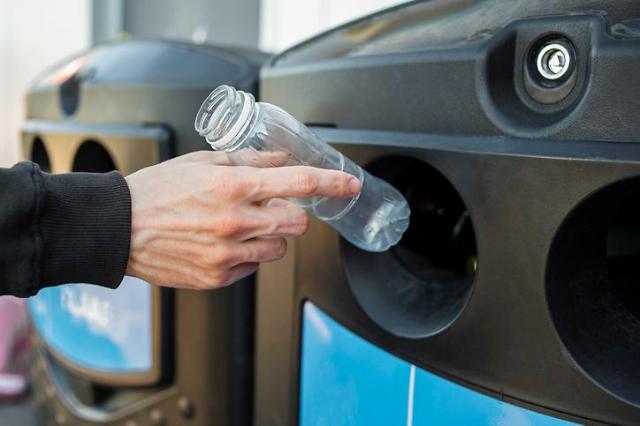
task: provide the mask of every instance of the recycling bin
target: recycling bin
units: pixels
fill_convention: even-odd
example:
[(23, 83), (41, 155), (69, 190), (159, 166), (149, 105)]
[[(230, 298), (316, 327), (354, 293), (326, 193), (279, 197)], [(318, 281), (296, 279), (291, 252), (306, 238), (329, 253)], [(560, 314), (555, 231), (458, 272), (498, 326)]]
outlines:
[(640, 72), (639, 3), (608, 1), (431, 1), (402, 5), (346, 24), (283, 52), (263, 66), (260, 85), (261, 99), (283, 108), (372, 173), (395, 185), (406, 197), (412, 210), (409, 228), (398, 245), (380, 254), (355, 248), (320, 221), (313, 221), (306, 235), (292, 242), (283, 262), (262, 266), (258, 273), (256, 321), (255, 425), (375, 424), (528, 425), (606, 424), (631, 425), (640, 424), (640, 317), (639, 304), (640, 216)]
[[(32, 374), (34, 400), (42, 425), (243, 425), (252, 422), (252, 394), (254, 293), (253, 276), (238, 285), (223, 290), (206, 292), (162, 289), (132, 277), (126, 277), (116, 291), (86, 284), (70, 284), (43, 290), (28, 301), (37, 342)], [(200, 101), (218, 84), (231, 84), (255, 93), (259, 68), (266, 57), (259, 52), (155, 41), (130, 41), (98, 46), (47, 70), (37, 78), (27, 93), (26, 120), (22, 128), (23, 156), (38, 163), (42, 169), (55, 173), (75, 171), (94, 172), (120, 171), (125, 175), (180, 154), (205, 148), (191, 126)]]

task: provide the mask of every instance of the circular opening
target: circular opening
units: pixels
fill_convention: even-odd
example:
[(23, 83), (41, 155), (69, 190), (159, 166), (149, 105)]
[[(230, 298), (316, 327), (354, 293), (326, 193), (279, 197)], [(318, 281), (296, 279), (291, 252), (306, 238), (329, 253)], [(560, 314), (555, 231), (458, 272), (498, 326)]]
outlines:
[(73, 162), (72, 171), (79, 172), (105, 173), (116, 169), (115, 165), (110, 155), (104, 147), (100, 143), (90, 140), (82, 143), (77, 151)]
[(564, 222), (554, 240), (548, 259), (546, 288), (549, 310), (558, 335), (573, 359), (583, 372), (597, 384), (613, 395), (636, 406), (640, 406), (640, 299), (640, 193), (640, 177), (606, 187), (591, 196), (577, 207)]
[(226, 85), (221, 85), (210, 93), (201, 106), (196, 115), (195, 124), (195, 130), (209, 142), (215, 150), (233, 150), (237, 149), (242, 136), (248, 131), (255, 122), (257, 111), (257, 106), (253, 97), (250, 93), (243, 92)]
[(42, 171), (47, 172), (51, 172), (51, 168), (50, 163), (49, 156), (46, 149), (44, 144), (41, 138), (37, 137), (33, 141), (30, 157), (32, 161), (38, 165)]
[(411, 215), (409, 227), (398, 245), (383, 253), (373, 253), (360, 250), (345, 242), (343, 246), (344, 262), (350, 285), (357, 299), (365, 311), (375, 322), (388, 331), (402, 337), (421, 338), (430, 336), (440, 332), (449, 326), (463, 310), (469, 297), (477, 267), (477, 253), (473, 226), (470, 215), (460, 196), (451, 183), (436, 169), (419, 160), (403, 157), (392, 157), (375, 162), (369, 169), (374, 174), (390, 182), (406, 197), (411, 209)]

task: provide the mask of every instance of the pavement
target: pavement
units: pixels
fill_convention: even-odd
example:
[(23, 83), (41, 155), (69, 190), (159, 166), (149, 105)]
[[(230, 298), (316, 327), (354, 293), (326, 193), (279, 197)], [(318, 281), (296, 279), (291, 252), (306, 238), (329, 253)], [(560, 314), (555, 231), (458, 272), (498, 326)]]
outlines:
[(36, 420), (31, 405), (31, 401), (29, 397), (14, 401), (0, 401), (0, 426), (36, 426)]

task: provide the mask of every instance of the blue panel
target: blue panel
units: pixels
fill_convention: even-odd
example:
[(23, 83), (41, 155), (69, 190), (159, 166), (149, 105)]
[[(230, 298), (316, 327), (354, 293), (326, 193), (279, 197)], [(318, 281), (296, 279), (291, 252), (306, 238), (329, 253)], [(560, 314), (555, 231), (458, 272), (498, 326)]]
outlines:
[(310, 303), (305, 303), (304, 310), (301, 380), (300, 424), (304, 426), (368, 425), (394, 425), (406, 421), (410, 364), (392, 357), (385, 352), (354, 335), (332, 320)]
[(574, 424), (505, 403), (451, 382), (409, 364), (375, 346), (343, 327), (308, 301), (303, 308), (303, 331), (301, 355), (300, 394), (300, 426), (339, 425), (400, 425), (405, 426), (462, 425), (485, 426), (566, 426)]
[(566, 426), (575, 424), (528, 410), (509, 404), (505, 403), (451, 382), (445, 380), (424, 370), (416, 369), (415, 381), (413, 425), (419, 426), (451, 424), (458, 425), (494, 426)]
[(80, 367), (103, 372), (126, 373), (139, 373), (149, 371), (152, 366), (152, 301), (150, 285), (143, 281), (132, 277), (126, 277), (116, 290), (85, 284), (70, 284), (41, 290), (39, 294), (29, 299), (29, 307), (36, 329), (48, 345), (66, 359)]

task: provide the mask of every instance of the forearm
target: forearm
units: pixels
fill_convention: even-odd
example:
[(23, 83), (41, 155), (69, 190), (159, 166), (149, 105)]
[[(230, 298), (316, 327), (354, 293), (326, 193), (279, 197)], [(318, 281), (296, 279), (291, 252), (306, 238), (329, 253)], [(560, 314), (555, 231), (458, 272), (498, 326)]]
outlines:
[(201, 152), (189, 154), (136, 172), (125, 179), (117, 173), (97, 174), (80, 173), (52, 175), (44, 173), (33, 163), (22, 163), (11, 169), (0, 169), (0, 294), (27, 296), (37, 293), (41, 288), (60, 284), (81, 282), (116, 287), (127, 272), (152, 284), (191, 289), (211, 289), (226, 286), (255, 271), (259, 263), (280, 260), (286, 253), (286, 238), (302, 235), (307, 230), (308, 218), (303, 209), (281, 199), (307, 197), (355, 197), (362, 185), (355, 177), (341, 171), (317, 169), (312, 167), (276, 167), (284, 164), (288, 157), (280, 153), (256, 157), (254, 167), (233, 167), (225, 153)]
[(0, 169), (0, 276), (4, 280), (0, 287), (0, 293), (27, 296), (37, 293), (41, 288), (68, 282), (86, 282), (115, 288), (123, 277), (126, 270), (129, 251), (131, 212), (131, 204), (128, 189), (123, 177), (116, 172), (105, 174), (87, 174), (81, 173), (52, 175), (41, 172), (34, 163), (21, 163), (10, 169)]

